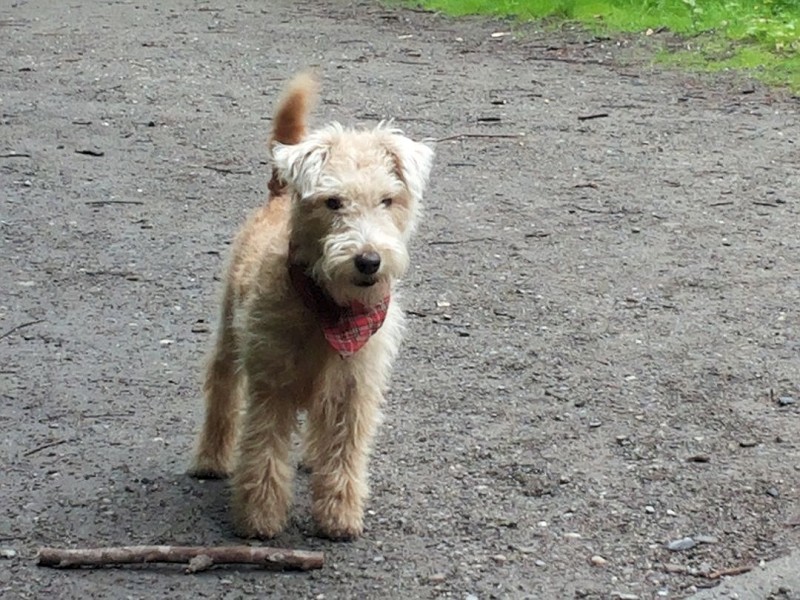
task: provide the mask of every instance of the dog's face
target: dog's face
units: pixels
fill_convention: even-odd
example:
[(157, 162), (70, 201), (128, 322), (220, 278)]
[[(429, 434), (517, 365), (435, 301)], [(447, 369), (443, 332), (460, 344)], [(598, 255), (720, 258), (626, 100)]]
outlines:
[(409, 139), (396, 130), (382, 126), (369, 131), (349, 131), (335, 124), (311, 134), (302, 142), (292, 145), (277, 144), (273, 150), (273, 159), (279, 174), (293, 189), (293, 203), (291, 239), (296, 260), (311, 266), (313, 276), (337, 303), (344, 305), (355, 300), (367, 305), (376, 303), (389, 293), (393, 282), (404, 274), (408, 266), (407, 241), (413, 231), (433, 158), (433, 151), (427, 146)]

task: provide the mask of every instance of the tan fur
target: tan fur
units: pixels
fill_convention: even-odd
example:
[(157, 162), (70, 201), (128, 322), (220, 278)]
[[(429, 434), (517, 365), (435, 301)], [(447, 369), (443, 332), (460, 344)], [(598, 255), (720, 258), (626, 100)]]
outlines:
[[(290, 83), (276, 111), (271, 143), (275, 168), (269, 202), (256, 211), (236, 238), (225, 283), (219, 330), (205, 379), (206, 419), (198, 441), (191, 473), (197, 477), (232, 477), (234, 522), (241, 536), (270, 538), (285, 528), (291, 503), (294, 470), (289, 455), (298, 410), (308, 411), (304, 461), (311, 469), (312, 513), (323, 535), (342, 540), (362, 534), (364, 503), (368, 495), (367, 461), (391, 367), (400, 343), (404, 319), (394, 286), (408, 266), (406, 243), (413, 230), (433, 155), (430, 149), (383, 125), (368, 131), (349, 130), (335, 124), (308, 134), (305, 121), (316, 92), (316, 81), (303, 74)], [(307, 308), (291, 284), (288, 273), (291, 243), (291, 261), (301, 264), (327, 294), (339, 304), (357, 301), (370, 306), (391, 292), (392, 298), (385, 323), (360, 351), (344, 359), (325, 341), (316, 315)], [(354, 266), (354, 257), (370, 251), (381, 256), (380, 270), (368, 278)], [(342, 209), (332, 210), (325, 201), (333, 196), (342, 200)]]

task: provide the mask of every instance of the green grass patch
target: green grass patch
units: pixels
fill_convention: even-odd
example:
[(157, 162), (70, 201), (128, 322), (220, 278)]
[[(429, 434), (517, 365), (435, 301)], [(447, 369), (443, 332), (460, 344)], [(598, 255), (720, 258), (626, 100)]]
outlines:
[(643, 32), (666, 29), (692, 41), (691, 48), (659, 52), (657, 59), (661, 61), (693, 68), (711, 70), (734, 69), (747, 71), (771, 84), (784, 85), (800, 92), (800, 0), (417, 0), (414, 4), (458, 16), (479, 14), (517, 18), (523, 20), (577, 21), (597, 32)]

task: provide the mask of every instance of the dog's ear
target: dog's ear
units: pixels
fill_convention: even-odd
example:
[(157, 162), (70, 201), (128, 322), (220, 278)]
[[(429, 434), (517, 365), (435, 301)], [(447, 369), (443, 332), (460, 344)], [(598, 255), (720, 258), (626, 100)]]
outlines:
[(309, 196), (317, 187), (322, 170), (327, 161), (329, 153), (329, 145), (318, 139), (309, 139), (298, 144), (288, 145), (276, 143), (272, 149), (272, 156), (275, 168), (280, 178), (294, 187), (302, 198)]
[(406, 186), (409, 192), (416, 200), (420, 200), (428, 181), (434, 156), (433, 148), (424, 143), (416, 142), (398, 133), (393, 133), (390, 137), (388, 143), (388, 150), (394, 161), (397, 174)]

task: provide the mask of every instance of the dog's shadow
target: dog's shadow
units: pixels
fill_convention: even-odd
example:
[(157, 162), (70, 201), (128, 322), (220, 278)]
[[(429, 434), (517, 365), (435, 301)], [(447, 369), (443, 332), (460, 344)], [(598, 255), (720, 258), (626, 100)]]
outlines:
[[(126, 481), (118, 481), (110, 501), (115, 508), (117, 524), (124, 519), (124, 525), (133, 539), (128, 543), (176, 545), (219, 545), (250, 544), (258, 541), (241, 538), (236, 535), (231, 517), (229, 481), (225, 479), (197, 479), (184, 472), (167, 473), (150, 469), (142, 471), (129, 470)], [(314, 546), (323, 545), (325, 541), (315, 537), (316, 529), (310, 517), (310, 501), (308, 493), (308, 471), (298, 467), (295, 482), (295, 498), (290, 520), (284, 532), (268, 543), (274, 546), (308, 546), (311, 540), (319, 540)]]

